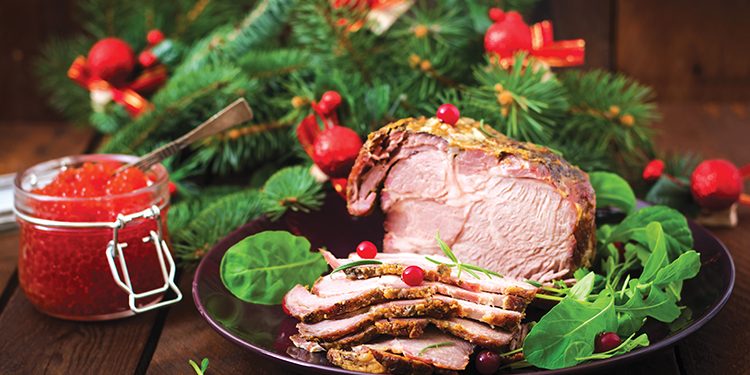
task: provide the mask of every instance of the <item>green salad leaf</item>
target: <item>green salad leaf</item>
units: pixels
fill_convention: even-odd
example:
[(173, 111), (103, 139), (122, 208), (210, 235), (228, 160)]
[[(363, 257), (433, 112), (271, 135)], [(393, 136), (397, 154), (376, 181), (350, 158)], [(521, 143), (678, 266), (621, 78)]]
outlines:
[(523, 350), (525, 359), (531, 364), (538, 367), (548, 369), (558, 369), (575, 365), (581, 361), (577, 359), (593, 355), (596, 334), (603, 332), (617, 330), (617, 320), (614, 307), (614, 299), (610, 292), (600, 295), (595, 302), (587, 302), (568, 297), (562, 300), (546, 314), (539, 321), (531, 330), (524, 342)]
[(692, 248), (693, 244), (692, 234), (685, 218), (680, 212), (665, 206), (651, 206), (640, 209), (629, 215), (619, 224), (614, 227), (606, 238), (600, 239), (607, 243), (634, 241), (644, 245), (648, 244), (646, 226), (653, 222), (660, 223), (665, 234), (668, 253), (676, 258), (684, 251)]
[(611, 206), (621, 209), (627, 213), (632, 212), (636, 206), (636, 198), (634, 193), (629, 184), (623, 178), (616, 174), (608, 172), (591, 172), (589, 175), (590, 182), (596, 193), (596, 203), (597, 207), (606, 207)]
[(222, 282), (231, 293), (241, 300), (253, 303), (264, 304), (280, 304), (285, 293), (298, 284), (310, 284), (329, 268), (322, 255), (316, 252), (310, 252), (310, 243), (306, 238), (294, 235), (285, 231), (266, 231), (248, 237), (237, 243), (228, 250), (223, 257), (220, 266), (220, 273)]

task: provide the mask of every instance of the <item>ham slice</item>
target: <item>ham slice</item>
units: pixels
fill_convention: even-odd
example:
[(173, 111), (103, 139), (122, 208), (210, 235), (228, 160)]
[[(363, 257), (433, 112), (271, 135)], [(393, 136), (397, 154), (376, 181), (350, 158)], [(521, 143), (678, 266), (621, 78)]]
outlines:
[[(383, 262), (383, 264), (354, 266), (343, 271), (352, 279), (366, 279), (386, 275), (393, 275), (400, 276), (404, 269), (409, 266), (414, 265), (421, 267), (425, 272), (425, 280), (436, 281), (456, 286), (473, 291), (481, 291), (522, 297), (529, 301), (534, 298), (537, 288), (528, 283), (507, 277), (488, 276), (476, 271), (472, 271), (479, 277), (476, 278), (464, 270), (459, 277), (458, 270), (444, 265), (439, 265), (429, 261), (425, 256), (411, 253), (401, 253), (389, 254), (379, 253), (375, 260)], [(345, 259), (338, 259), (325, 250), (320, 250), (326, 260), (334, 268), (362, 259), (355, 255)], [(447, 264), (453, 264), (450, 259), (440, 256), (430, 256), (431, 259)]]
[(464, 370), (468, 364), (470, 356), (474, 349), (474, 345), (463, 340), (436, 330), (425, 331), (425, 334), (418, 338), (395, 338), (364, 345), (366, 348), (380, 352), (388, 352), (396, 354), (401, 354), (405, 357), (411, 359), (425, 362), (438, 368), (452, 370)]
[[(399, 276), (387, 275), (368, 279), (354, 280), (348, 279), (337, 273), (319, 278), (312, 288), (312, 293), (320, 297), (343, 296), (351, 296), (360, 293), (369, 292), (375, 289), (380, 289), (382, 293), (395, 289), (404, 289), (413, 288), (404, 283)], [(476, 303), (499, 307), (510, 310), (522, 311), (527, 307), (527, 302), (523, 297), (484, 292), (478, 292), (465, 289), (452, 285), (439, 282), (428, 282), (423, 283), (422, 287), (430, 288), (434, 293)]]

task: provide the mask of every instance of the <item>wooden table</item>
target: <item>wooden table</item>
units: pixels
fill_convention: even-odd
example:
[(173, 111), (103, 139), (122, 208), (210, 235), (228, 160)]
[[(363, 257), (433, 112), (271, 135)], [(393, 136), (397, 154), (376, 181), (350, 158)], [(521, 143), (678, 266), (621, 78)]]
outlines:
[[(193, 372), (186, 361), (210, 358), (209, 374), (251, 373), (258, 374), (277, 374), (285, 372), (274, 364), (240, 349), (219, 336), (201, 319), (193, 304), (190, 291), (192, 271), (183, 269), (179, 277), (185, 300), (173, 307), (117, 321), (90, 323), (78, 323), (59, 320), (37, 313), (19, 289), (15, 270), (18, 238), (16, 231), (0, 233), (0, 374), (50, 373), (55, 374), (185, 374)], [(660, 375), (677, 374), (737, 374), (750, 372), (750, 363), (746, 358), (750, 352), (750, 330), (746, 329), (750, 316), (750, 210), (743, 208), (740, 212), (740, 226), (734, 229), (713, 231), (731, 250), (737, 266), (736, 286), (732, 297), (721, 313), (701, 330), (676, 346), (652, 355), (638, 362), (608, 372), (619, 374), (656, 373)], [(747, 145), (750, 107), (746, 104), (718, 103), (714, 104), (666, 104), (661, 106), (664, 115), (657, 141), (662, 147), (677, 151), (693, 150), (707, 157), (726, 157), (739, 164), (750, 163), (750, 149)], [(0, 173), (11, 172), (43, 160), (88, 150), (92, 141), (92, 132), (59, 124), (4, 124), (0, 129), (3, 135), (0, 139)]]

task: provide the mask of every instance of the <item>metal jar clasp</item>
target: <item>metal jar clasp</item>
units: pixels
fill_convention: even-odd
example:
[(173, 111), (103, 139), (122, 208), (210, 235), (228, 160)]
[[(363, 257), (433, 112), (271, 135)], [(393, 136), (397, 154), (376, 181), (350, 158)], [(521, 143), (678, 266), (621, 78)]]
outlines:
[[(143, 211), (127, 215), (118, 214), (116, 221), (112, 224), (113, 238), (107, 246), (106, 253), (107, 260), (114, 280), (118, 286), (128, 294), (128, 301), (130, 309), (135, 313), (145, 312), (178, 302), (183, 298), (182, 294), (175, 283), (175, 277), (176, 267), (167, 245), (163, 238), (163, 232), (160, 208), (155, 205)], [(140, 218), (156, 220), (157, 226), (157, 231), (150, 230), (149, 236), (142, 238), (144, 243), (153, 242), (162, 273), (164, 283), (161, 287), (139, 293), (135, 292), (132, 285), (128, 268), (124, 255), (123, 249), (127, 247), (127, 243), (120, 243), (118, 239), (118, 232), (132, 221)], [(157, 303), (141, 307), (137, 306), (136, 300), (166, 292), (170, 288), (177, 296), (168, 300), (163, 300)], [(122, 278), (117, 268), (116, 259), (122, 271)]]

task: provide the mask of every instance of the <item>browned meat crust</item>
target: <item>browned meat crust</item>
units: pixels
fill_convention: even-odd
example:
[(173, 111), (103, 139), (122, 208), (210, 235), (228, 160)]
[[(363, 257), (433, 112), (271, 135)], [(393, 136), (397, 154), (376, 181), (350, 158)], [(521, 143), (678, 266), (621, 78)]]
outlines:
[(385, 373), (397, 375), (399, 374), (410, 375), (451, 374), (457, 374), (453, 371), (441, 370), (421, 361), (407, 358), (399, 355), (367, 348), (362, 348), (362, 350), (354, 351), (349, 351), (337, 349), (332, 349), (327, 352), (327, 358), (333, 364), (347, 370), (358, 371), (379, 374)]

